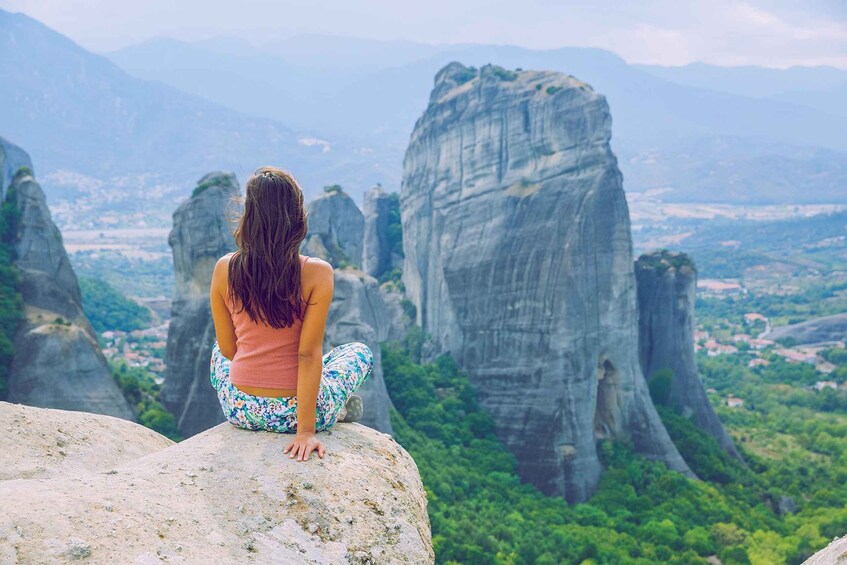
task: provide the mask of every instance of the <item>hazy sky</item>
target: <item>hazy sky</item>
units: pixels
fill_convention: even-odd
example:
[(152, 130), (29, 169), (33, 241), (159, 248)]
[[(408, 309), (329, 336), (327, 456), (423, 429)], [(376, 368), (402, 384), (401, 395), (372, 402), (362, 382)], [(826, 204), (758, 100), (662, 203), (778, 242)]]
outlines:
[(168, 36), (191, 40), (231, 34), (259, 43), (304, 32), (381, 39), (405, 39), (434, 43), (501, 43), (537, 48), (588, 46), (608, 48), (631, 62), (677, 65), (699, 60), (720, 65), (754, 64), (777, 67), (826, 64), (847, 68), (847, 0), (588, 0), (486, 0), (303, 0), (299, 1), (237, 0), (0, 0), (0, 9), (24, 12), (65, 34), (86, 47), (98, 51), (112, 50), (156, 36)]

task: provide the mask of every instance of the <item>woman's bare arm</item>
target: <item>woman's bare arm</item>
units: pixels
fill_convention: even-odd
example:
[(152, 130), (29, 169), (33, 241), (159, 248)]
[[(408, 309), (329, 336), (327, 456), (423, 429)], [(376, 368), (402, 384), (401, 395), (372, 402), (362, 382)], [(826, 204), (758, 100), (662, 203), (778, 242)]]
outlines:
[(298, 461), (307, 460), (312, 451), (317, 450), (319, 456), (323, 458), (324, 448), (320, 441), (315, 438), (316, 419), (316, 404), (322, 372), (322, 349), (327, 316), (334, 289), (333, 270), (331, 265), (322, 260), (312, 259), (303, 266), (303, 294), (308, 297), (308, 304), (302, 326), (298, 354), (297, 413), (297, 433), (292, 444), (285, 449), (285, 453), (291, 451), (291, 457), (297, 457)]
[(232, 360), (237, 350), (235, 331), (231, 316), (225, 302), (228, 285), (228, 268), (231, 254), (219, 259), (215, 266), (210, 289), (210, 302), (217, 342), (224, 357)]

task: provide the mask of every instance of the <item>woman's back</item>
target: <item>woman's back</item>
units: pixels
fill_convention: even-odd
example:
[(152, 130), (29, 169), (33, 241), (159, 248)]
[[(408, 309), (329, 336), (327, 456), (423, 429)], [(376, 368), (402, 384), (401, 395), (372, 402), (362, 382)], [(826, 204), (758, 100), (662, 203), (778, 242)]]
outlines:
[[(282, 328), (274, 328), (260, 321), (253, 321), (247, 311), (233, 300), (231, 288), (228, 288), (226, 304), (231, 316), (235, 331), (238, 346), (230, 367), (230, 377), (233, 384), (240, 387), (253, 387), (265, 389), (296, 389), (298, 373), (298, 353), (302, 324), (306, 306), (302, 308), (301, 317), (294, 319), (293, 325)], [(300, 255), (302, 277), (303, 267), (310, 257)]]

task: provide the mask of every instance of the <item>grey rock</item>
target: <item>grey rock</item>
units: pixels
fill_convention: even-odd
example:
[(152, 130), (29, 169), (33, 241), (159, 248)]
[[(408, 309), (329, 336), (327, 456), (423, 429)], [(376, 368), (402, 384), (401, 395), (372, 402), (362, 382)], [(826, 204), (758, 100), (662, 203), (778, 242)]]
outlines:
[[(50, 563), (88, 557), (98, 563), (156, 563), (162, 561), (197, 563), (347, 563), (346, 554), (355, 547), (369, 550), (380, 563), (432, 564), (434, 560), (426, 496), (415, 462), (391, 437), (357, 424), (339, 424), (323, 437), (327, 455), (299, 463), (281, 454), (290, 436), (246, 431), (225, 423), (177, 444), (141, 426), (103, 416), (17, 406), (0, 402), (0, 421), (21, 433), (0, 434), (0, 452), (19, 455), (5, 459), (0, 475), (0, 562)], [(58, 428), (74, 431), (73, 454), (59, 462), (45, 454), (44, 442), (55, 443)], [(101, 459), (120, 463), (120, 473), (106, 474)], [(188, 483), (181, 469), (211, 469), (216, 472), (200, 472)], [(31, 475), (35, 462), (53, 466), (48, 471)], [(306, 491), (297, 486), (308, 481), (314, 487)], [(115, 512), (105, 509), (114, 500)]]
[[(20, 287), (24, 309), (24, 319), (17, 328), (13, 345), (14, 356), (8, 373), (8, 401), (34, 406), (59, 408), (104, 414), (132, 420), (134, 414), (113, 379), (108, 364), (99, 347), (93, 330), (82, 309), (79, 285), (62, 242), (61, 234), (52, 220), (44, 193), (34, 177), (28, 172), (18, 172), (7, 188), (6, 199), (14, 202), (20, 215), (14, 235), (16, 257), (14, 263), (21, 273)], [(4, 162), (27, 162), (21, 149), (16, 148)], [(0, 154), (4, 154), (10, 145), (5, 141), (0, 148)]]
[(667, 404), (685, 417), (691, 417), (698, 427), (711, 435), (726, 452), (740, 460), (741, 456), (715, 413), (699, 377), (695, 358), (694, 343), (695, 298), (697, 273), (694, 263), (686, 254), (663, 250), (641, 255), (635, 265), (639, 311), (639, 348), (641, 368), (645, 378), (649, 382), (657, 372), (666, 369), (673, 373)]
[(166, 350), (167, 374), (162, 390), (162, 402), (175, 416), (180, 430), (186, 436), (194, 435), (224, 420), (215, 392), (209, 381), (209, 366), (215, 334), (209, 302), (209, 290), (214, 267), (218, 259), (236, 248), (227, 214), (230, 204), (239, 192), (239, 186), (234, 174), (215, 172), (207, 175), (198, 181), (198, 187), (209, 187), (194, 194), (176, 210), (173, 216), (173, 227), (168, 240), (173, 252), (175, 277), (175, 292)]
[(333, 347), (350, 342), (362, 342), (373, 351), (374, 361), (371, 375), (358, 393), (364, 401), (364, 415), (360, 423), (387, 433), (392, 433), (389, 411), (392, 406), (385, 384), (381, 364), (380, 343), (386, 340), (391, 329), (388, 310), (384, 301), (377, 282), (373, 277), (359, 271), (335, 269), (334, 274), (334, 296), (329, 310), (326, 327), (324, 348), (327, 352)]
[(788, 514), (792, 514), (796, 512), (797, 508), (795, 500), (791, 496), (782, 495), (777, 502), (777, 514), (781, 516)]
[(586, 500), (597, 487), (602, 471), (596, 447), (597, 438), (631, 438), (637, 451), (689, 476), (693, 475), (671, 441), (651, 401), (638, 361), (638, 321), (629, 216), (620, 173), (610, 147), (611, 119), (605, 98), (574, 77), (552, 72), (512, 72), (488, 65), (476, 71), (454, 62), (437, 73), (428, 108), (416, 123), (405, 158), (401, 200), (405, 260), (403, 276), (407, 294), (417, 310), (417, 321), (441, 352), (451, 352), (469, 375), (483, 406), (493, 415), (498, 433), (517, 457), (519, 474), (546, 494), (563, 496), (572, 503)]
[(13, 178), (16, 172), (24, 166), (34, 173), (33, 166), (29, 155), (19, 147), (0, 137), (0, 201), (5, 199), (7, 187), (11, 184)]
[(774, 328), (768, 333), (762, 336), (772, 340), (791, 338), (799, 344), (809, 344), (839, 341), (847, 341), (847, 312), (833, 315), (811, 319), (804, 322)]
[(347, 266), (360, 267), (362, 263), (362, 253), (364, 233), (364, 217), (352, 198), (339, 189), (325, 192), (315, 199), (308, 203), (308, 234), (301, 247), (304, 254), (321, 258), (336, 266)]
[(392, 249), (390, 235), (391, 215), (398, 212), (396, 208), (399, 202), (377, 185), (365, 193), (363, 210), (364, 220), (364, 234), (362, 270), (377, 279), (394, 268), (402, 266), (402, 257)]

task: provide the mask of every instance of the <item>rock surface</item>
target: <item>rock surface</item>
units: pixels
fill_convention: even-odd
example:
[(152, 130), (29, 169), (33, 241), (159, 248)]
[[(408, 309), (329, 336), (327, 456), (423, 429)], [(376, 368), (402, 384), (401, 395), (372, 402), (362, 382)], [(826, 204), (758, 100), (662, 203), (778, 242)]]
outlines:
[(847, 341), (847, 312), (823, 317), (816, 318), (795, 324), (773, 328), (770, 332), (762, 336), (772, 340), (791, 338), (800, 344), (809, 344), (836, 341)]
[(315, 199), (308, 203), (308, 234), (302, 245), (303, 254), (320, 257), (336, 267), (345, 266), (361, 267), (364, 232), (364, 217), (352, 198), (340, 189), (325, 192)]
[(364, 220), (364, 236), (362, 270), (377, 279), (394, 268), (402, 266), (402, 257), (392, 249), (391, 232), (392, 214), (398, 214), (397, 206), (399, 202), (377, 185), (365, 193), (363, 210)]
[(23, 479), (59, 478), (89, 473), (105, 473), (121, 465), (172, 445), (172, 441), (149, 429), (122, 419), (81, 412), (28, 407), (23, 405), (0, 402), (0, 430), (4, 431), (0, 439), (0, 450), (4, 453), (14, 453), (14, 457), (0, 468), (0, 481)]
[(350, 342), (362, 342), (372, 350), (374, 357), (374, 362), (371, 376), (358, 392), (364, 401), (365, 412), (361, 423), (387, 433), (393, 433), (389, 415), (389, 411), (392, 405), (384, 382), (381, 361), (380, 343), (388, 338), (391, 328), (389, 313), (376, 280), (372, 277), (359, 271), (335, 269), (334, 274), (334, 294), (327, 318), (324, 348), (325, 352), (338, 345)]
[(498, 434), (517, 456), (520, 475), (547, 494), (564, 496), (571, 502), (585, 501), (597, 487), (602, 472), (596, 446), (597, 438), (631, 438), (640, 454), (665, 461), (671, 468), (691, 474), (668, 435), (653, 406), (639, 366), (636, 292), (628, 211), (615, 158), (610, 149), (611, 119), (605, 99), (576, 78), (552, 72), (513, 72), (487, 65), (478, 71), (453, 62), (437, 74), (428, 109), (416, 123), (405, 158), (401, 198), (405, 287), (417, 311), (417, 320), (441, 351), (450, 351), (469, 374), (484, 407), (493, 414)]
[[(118, 424), (112, 418), (16, 407), (0, 402), (0, 420), (23, 432), (0, 434), (0, 451), (19, 453), (0, 481), (0, 563), (67, 562), (86, 558), (98, 563), (157, 563), (161, 561), (223, 563), (254, 561), (258, 563), (432, 563), (434, 559), (424, 491), (414, 460), (388, 436), (356, 424), (341, 424), (321, 435), (327, 446), (326, 458), (298, 464), (280, 453), (292, 436), (241, 430), (225, 423), (176, 445), (135, 424)], [(96, 451), (111, 464), (31, 474), (32, 464), (43, 458), (45, 446), (54, 440), (68, 441), (68, 456)], [(95, 445), (108, 428), (115, 437), (108, 443)], [(40, 439), (22, 428), (48, 431)]]
[(28, 154), (19, 147), (0, 137), (0, 200), (4, 199), (6, 195), (6, 189), (10, 185), (15, 174), (20, 168), (25, 167), (33, 171), (32, 163)]
[[(51, 218), (44, 193), (30, 172), (19, 171), (8, 186), (6, 198), (17, 207), (19, 218), (14, 235), (16, 257), (14, 263), (21, 273), (20, 288), (24, 304), (24, 318), (16, 332), (13, 345), (14, 356), (8, 373), (8, 401), (34, 406), (58, 408), (106, 414), (134, 420), (134, 414), (112, 377), (108, 364), (97, 343), (94, 331), (82, 309), (79, 285), (62, 242), (61, 234)], [(21, 160), (18, 148), (8, 161)]]
[(673, 373), (667, 404), (685, 417), (691, 417), (698, 427), (711, 435), (723, 449), (737, 459), (741, 459), (740, 454), (715, 413), (698, 374), (694, 348), (694, 316), (697, 273), (694, 263), (686, 254), (663, 250), (641, 255), (635, 265), (639, 311), (639, 352), (642, 371), (648, 382), (661, 370), (666, 369)]
[(839, 538), (835, 538), (827, 547), (819, 551), (805, 561), (803, 565), (842, 565), (847, 564), (847, 535)]
[(209, 302), (209, 291), (215, 264), (220, 257), (235, 250), (235, 243), (227, 216), (228, 207), (241, 188), (234, 175), (216, 172), (205, 176), (200, 180), (191, 198), (180, 206), (173, 215), (173, 227), (168, 240), (173, 252), (175, 277), (175, 292), (166, 350), (167, 372), (161, 395), (163, 404), (175, 415), (179, 429), (186, 437), (198, 433), (224, 420), (215, 392), (209, 381), (209, 366), (215, 334)]

